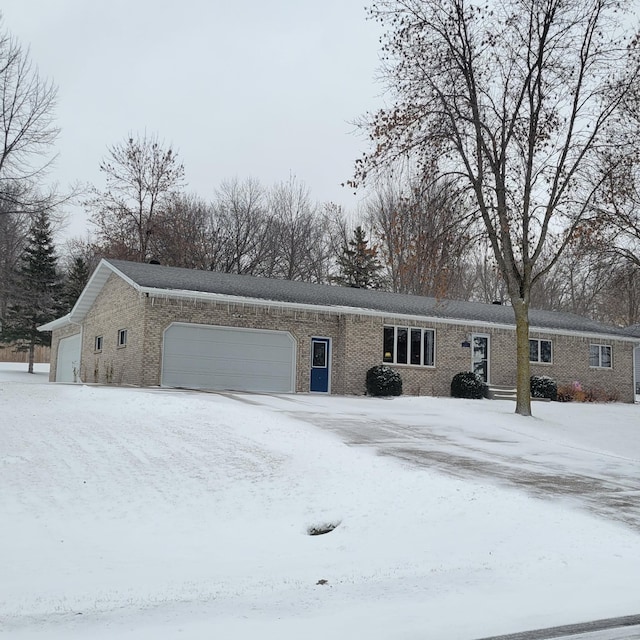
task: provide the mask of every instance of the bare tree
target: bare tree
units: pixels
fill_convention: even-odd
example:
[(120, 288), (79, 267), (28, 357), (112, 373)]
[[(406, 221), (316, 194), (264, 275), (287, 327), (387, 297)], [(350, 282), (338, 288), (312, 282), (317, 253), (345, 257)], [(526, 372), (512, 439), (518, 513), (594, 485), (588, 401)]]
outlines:
[(0, 25), (0, 196), (2, 206), (0, 210), (5, 215), (13, 211), (23, 211), (28, 202), (33, 204), (33, 187), (51, 162), (51, 149), (59, 132), (54, 123), (57, 89), (54, 84), (42, 79), (30, 59), (29, 51), (22, 48), (15, 38)]
[(484, 239), (475, 245), (469, 257), (470, 299), (487, 303), (502, 303), (509, 299), (505, 283), (487, 241)]
[(396, 103), (363, 120), (373, 139), (374, 149), (357, 163), (356, 182), (364, 180), (371, 171), (409, 153), (417, 156), (426, 175), (450, 174), (472, 193), (478, 217), (482, 220), (515, 314), (517, 351), (517, 414), (530, 415), (529, 312), (532, 287), (552, 268), (571, 241), (576, 230), (592, 212), (593, 201), (603, 179), (597, 168), (597, 154), (610, 143), (611, 127), (624, 100), (630, 99), (639, 74), (638, 41), (629, 32), (624, 2), (617, 0), (512, 0), (476, 6), (468, 0), (379, 0), (372, 5), (371, 15), (388, 29), (384, 41), (384, 75)]
[(93, 189), (93, 197), (87, 204), (93, 212), (92, 222), (97, 226), (99, 242), (107, 248), (111, 257), (115, 257), (145, 261), (152, 257), (150, 251), (153, 234), (157, 232), (161, 215), (183, 186), (184, 170), (171, 146), (165, 148), (156, 135), (145, 134), (129, 135), (126, 141), (109, 147), (107, 157), (100, 163), (100, 170), (106, 175), (106, 186), (104, 190)]
[(640, 101), (629, 101), (625, 106), (626, 129), (619, 128), (614, 134), (614, 144), (602, 154), (602, 161), (607, 177), (602, 186), (595, 217), (586, 231), (606, 245), (626, 262), (640, 266), (640, 155), (637, 151), (637, 141), (640, 134)]
[[(29, 229), (29, 216), (23, 209), (7, 199), (0, 199), (0, 327), (5, 319), (12, 292), (11, 282), (14, 274), (18, 267), (26, 242)], [(11, 186), (6, 192), (11, 193)]]
[(213, 231), (213, 211), (212, 206), (196, 196), (190, 195), (180, 195), (169, 201), (158, 215), (155, 230), (150, 239), (150, 251), (154, 258), (166, 265), (196, 269), (210, 269), (215, 255), (215, 239)]
[(215, 249), (210, 268), (230, 273), (261, 275), (266, 258), (270, 250), (270, 224), (267, 212), (266, 193), (259, 181), (251, 178), (241, 181), (235, 178), (223, 182), (217, 191), (213, 206), (213, 225), (212, 230)]
[(268, 201), (273, 243), (271, 250), (272, 260), (268, 275), (285, 279), (321, 282), (326, 280), (328, 273), (327, 263), (329, 258), (326, 225), (316, 206), (311, 200), (310, 191), (306, 185), (291, 176), (288, 181), (277, 184), (270, 191)]
[(467, 298), (470, 294), (465, 275), (474, 239), (470, 229), (471, 220), (453, 181), (445, 179), (437, 182), (422, 180), (416, 178), (404, 180), (401, 176), (398, 180), (388, 176), (378, 184), (368, 204), (369, 219), (379, 238), (383, 256), (388, 267), (393, 291), (403, 293), (441, 297)]

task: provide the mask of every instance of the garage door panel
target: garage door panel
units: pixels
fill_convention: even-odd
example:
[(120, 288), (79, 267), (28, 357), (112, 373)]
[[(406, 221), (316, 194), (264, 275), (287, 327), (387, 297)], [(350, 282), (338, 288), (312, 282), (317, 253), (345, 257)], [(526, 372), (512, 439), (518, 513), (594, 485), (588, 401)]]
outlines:
[(175, 387), (273, 392), (290, 392), (294, 390), (295, 354), (295, 342), (292, 336), (287, 332), (182, 324), (173, 324), (165, 331), (162, 372), (162, 385)]
[(59, 340), (56, 364), (56, 382), (75, 382), (79, 381), (80, 362), (81, 350), (81, 334), (76, 334)]
[[(263, 375), (285, 375), (290, 376), (291, 372), (290, 362), (284, 361), (269, 361), (244, 358), (236, 358), (232, 359), (225, 359), (223, 372), (232, 375), (244, 374), (248, 376)], [(220, 358), (202, 356), (196, 357), (187, 357), (179, 355), (171, 358), (171, 366), (164, 368), (165, 374), (171, 372), (180, 373), (185, 372), (200, 373), (206, 376), (217, 372), (216, 366), (219, 362)]]
[[(231, 360), (244, 360), (280, 362), (290, 362), (290, 345), (280, 346), (257, 345), (239, 342), (227, 343), (216, 341), (209, 342), (203, 341), (194, 342), (190, 341), (180, 341), (168, 345), (165, 349), (165, 355), (181, 359), (189, 360), (193, 358), (209, 358), (216, 359), (223, 358)], [(250, 350), (256, 352), (253, 356), (246, 352)]]
[(188, 385), (181, 384), (181, 380), (177, 380), (172, 384), (165, 384), (165, 386), (177, 387), (193, 389), (205, 389), (238, 391), (261, 392), (285, 393), (289, 392), (290, 381), (288, 376), (271, 378), (270, 388), (264, 389), (263, 379), (258, 376), (235, 375), (224, 373), (226, 374), (199, 374), (191, 378)]

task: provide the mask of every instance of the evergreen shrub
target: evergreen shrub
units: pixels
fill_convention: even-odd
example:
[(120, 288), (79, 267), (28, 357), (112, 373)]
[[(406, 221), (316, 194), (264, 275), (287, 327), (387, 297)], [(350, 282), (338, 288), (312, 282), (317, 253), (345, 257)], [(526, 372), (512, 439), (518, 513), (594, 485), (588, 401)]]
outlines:
[(383, 365), (376, 365), (368, 370), (366, 376), (366, 391), (367, 395), (376, 396), (400, 396), (402, 393), (402, 380), (400, 374), (389, 366)]
[(530, 379), (530, 389), (531, 397), (536, 398), (545, 398), (554, 401), (556, 401), (558, 397), (558, 390), (556, 382), (552, 379), (546, 376), (541, 376), (533, 375)]
[(467, 371), (456, 374), (453, 378), (451, 384), (451, 396), (457, 398), (478, 399), (483, 398), (486, 394), (486, 385), (478, 375), (472, 372)]

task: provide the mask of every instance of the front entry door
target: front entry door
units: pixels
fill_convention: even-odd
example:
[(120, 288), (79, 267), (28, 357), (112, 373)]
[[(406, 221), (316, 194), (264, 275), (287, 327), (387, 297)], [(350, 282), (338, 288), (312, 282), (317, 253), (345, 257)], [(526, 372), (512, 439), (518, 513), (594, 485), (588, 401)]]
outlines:
[(478, 375), (485, 383), (489, 383), (489, 341), (490, 339), (488, 335), (474, 334), (472, 340), (472, 371)]
[(329, 392), (330, 375), (330, 338), (312, 338), (311, 343), (311, 362), (310, 385), (310, 391), (315, 392)]

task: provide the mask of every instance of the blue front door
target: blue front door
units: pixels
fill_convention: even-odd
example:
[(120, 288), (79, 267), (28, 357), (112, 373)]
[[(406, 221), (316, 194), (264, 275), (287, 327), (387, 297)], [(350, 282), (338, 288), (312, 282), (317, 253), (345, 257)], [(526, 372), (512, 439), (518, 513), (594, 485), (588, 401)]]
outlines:
[(329, 390), (330, 350), (330, 338), (312, 338), (311, 343), (311, 362), (310, 391), (327, 393)]

